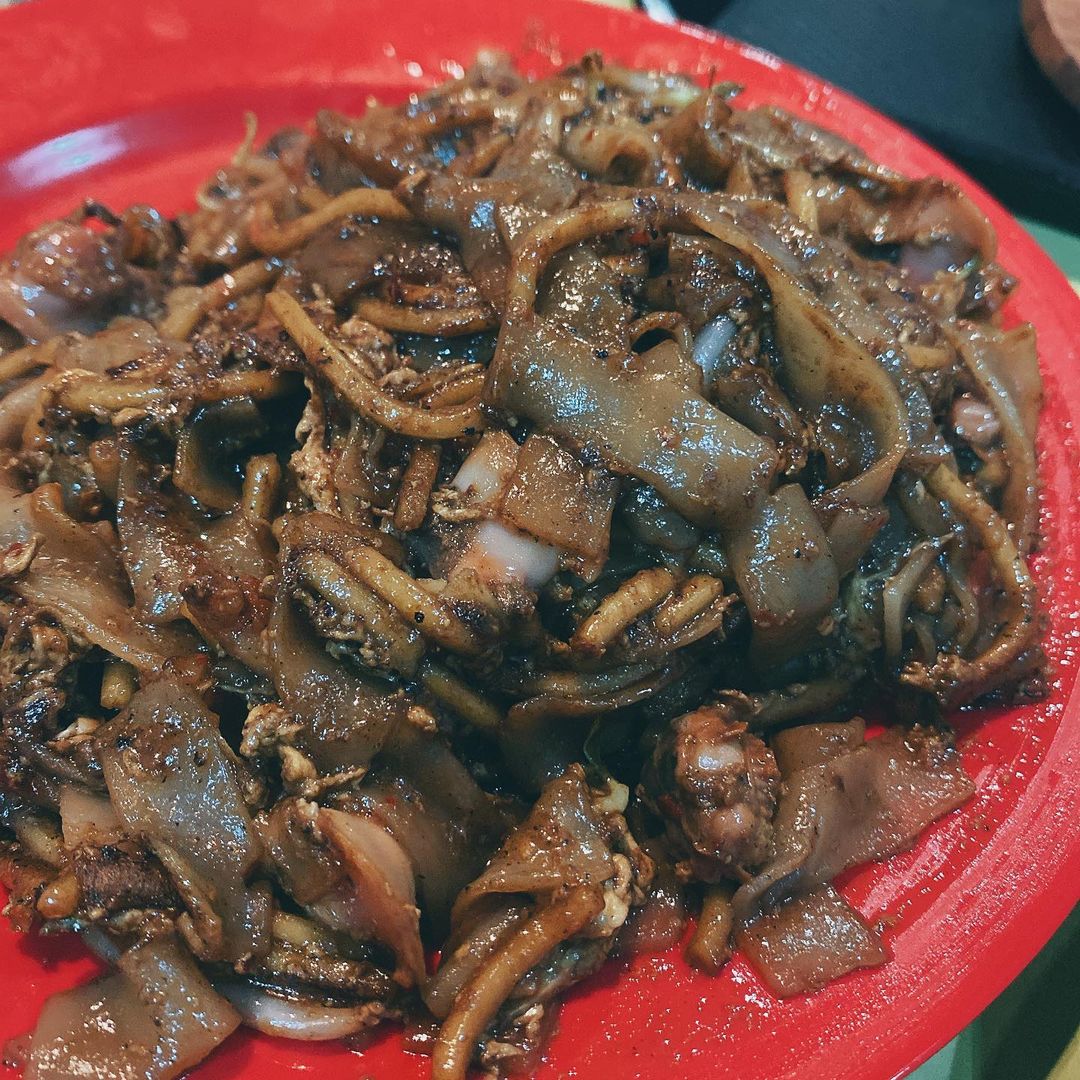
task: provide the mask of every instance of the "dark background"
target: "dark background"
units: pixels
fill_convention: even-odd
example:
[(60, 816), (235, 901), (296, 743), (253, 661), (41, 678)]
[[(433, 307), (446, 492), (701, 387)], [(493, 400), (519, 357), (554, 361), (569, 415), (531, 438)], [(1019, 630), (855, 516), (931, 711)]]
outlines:
[(922, 135), (977, 178), (1016, 211), (1074, 231), (1080, 230), (1080, 115), (1054, 88), (1028, 52), (1020, 23), (1019, 0), (671, 0), (679, 15), (767, 49), (850, 91)]

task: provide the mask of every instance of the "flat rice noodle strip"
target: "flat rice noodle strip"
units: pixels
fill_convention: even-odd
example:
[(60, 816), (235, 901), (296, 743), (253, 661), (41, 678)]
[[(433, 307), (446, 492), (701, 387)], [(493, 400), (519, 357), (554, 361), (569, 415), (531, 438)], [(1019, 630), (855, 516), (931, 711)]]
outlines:
[(612, 231), (694, 227), (737, 249), (752, 260), (770, 287), (786, 386), (799, 405), (825, 422), (840, 402), (874, 443), (858, 473), (837, 485), (829, 494), (833, 501), (869, 507), (881, 501), (909, 445), (907, 411), (888, 372), (796, 276), (805, 253), (789, 247), (796, 242), (776, 231), (776, 204), (662, 194), (653, 198), (597, 204), (548, 219), (530, 232), (514, 255), (505, 319), (485, 389), (486, 400), (542, 423), (552, 432), (595, 447), (616, 466), (653, 484), (684, 516), (712, 526), (737, 523), (761, 489), (767, 489), (779, 463), (776, 448), (666, 379), (635, 379), (622, 369), (625, 357), (598, 359), (587, 344), (536, 313), (535, 303), (541, 275), (557, 250)]
[(233, 510), (241, 497), (241, 478), (237, 460), (244, 448), (267, 431), (266, 424), (251, 398), (234, 398), (208, 404), (197, 409), (181, 430), (177, 439), (174, 470), (172, 476), (174, 486), (196, 500), (209, 510), (222, 512)]
[(74, 784), (65, 784), (60, 791), (59, 807), (65, 848), (69, 851), (85, 846), (100, 847), (121, 840), (124, 835), (123, 827), (107, 797)]
[(860, 718), (855, 718), (850, 721), (842, 722), (797, 725), (779, 732), (769, 741), (782, 777), (791, 777), (803, 769), (823, 764), (835, 758), (859, 748), (865, 742), (865, 722)]
[(468, 883), (477, 877), (508, 832), (512, 819), (504, 808), (478, 786), (471, 774), (439, 737), (403, 723), (394, 731), (370, 776), (337, 803), (342, 809), (368, 816), (385, 828), (408, 856), (415, 877), (416, 891), (426, 926), (438, 940), (444, 939), (454, 901)]
[(589, 562), (601, 563), (606, 560), (609, 546), (611, 521), (617, 490), (617, 481), (610, 473), (586, 466), (548, 437), (534, 434), (527, 439), (520, 451), (516, 469), (502, 503), (501, 516), (512, 525), (550, 545), (572, 553)]
[(285, 891), (299, 904), (308, 909), (339, 891), (338, 887), (345, 878), (344, 868), (326, 845), (318, 841), (314, 828), (318, 808), (315, 804), (295, 798), (286, 797), (281, 799), (268, 811), (256, 817), (256, 827), (265, 850), (266, 859)]
[(406, 988), (423, 982), (426, 973), (419, 929), (419, 920), (413, 872), (407, 855), (385, 827), (368, 817), (325, 808), (318, 810), (318, 828), (341, 861), (355, 890), (355, 897), (369, 933), (392, 950), (398, 961), (393, 978)]
[(156, 938), (132, 948), (119, 959), (121, 972), (52, 996), (44, 1006), (34, 1032), (24, 1077), (28, 1080), (69, 1080), (73, 1077), (107, 1077), (111, 1080), (171, 1080), (195, 1066), (239, 1026), (240, 1016), (211, 986), (192, 960), (172, 938)]
[[(889, 193), (884, 202), (884, 208), (867, 208), (862, 223), (866, 238), (876, 243), (904, 245), (918, 251), (929, 251), (937, 247), (950, 252), (951, 258), (943, 269), (962, 266), (975, 254), (984, 266), (992, 263), (997, 254), (997, 236), (989, 221), (968, 196), (953, 185), (937, 177), (891, 180), (884, 185)], [(853, 215), (849, 213), (844, 222), (851, 223)], [(905, 263), (905, 253), (901, 253), (901, 264)]]
[(563, 152), (575, 165), (593, 178), (665, 186), (681, 180), (681, 173), (676, 163), (676, 155), (665, 145), (654, 140), (649, 129), (635, 120), (623, 119), (598, 123), (585, 121), (570, 129), (563, 141)]
[(801, 485), (787, 484), (761, 502), (747, 527), (729, 540), (728, 556), (738, 587), (754, 626), (754, 653), (756, 663), (772, 663), (812, 647), (820, 636), (815, 631), (836, 600), (839, 592), (839, 577), (826, 535)]
[[(415, 774), (408, 780), (392, 776), (390, 768), (383, 766), (339, 804), (351, 813), (369, 819), (392, 836), (409, 862), (416, 889), (415, 901), (424, 920), (424, 935), (429, 940), (442, 940), (448, 928), (450, 912), (456, 897), (480, 872), (501, 838), (499, 833), (472, 827), (470, 812), (475, 816), (478, 808), (466, 808), (461, 817), (454, 816), (454, 799), (442, 798), (446, 793), (438, 782), (440, 778)], [(454, 761), (470, 780), (463, 766)]]
[(266, 523), (249, 518), (240, 508), (212, 523), (199, 518), (180, 496), (162, 491), (151, 479), (149, 465), (132, 446), (122, 446), (117, 519), (125, 563), (131, 579), (138, 607), (148, 621), (163, 624), (188, 617), (210, 642), (263, 676), (269, 671), (261, 635), (269, 618), (269, 605), (261, 593), (262, 580), (273, 568), (272, 541)]
[(497, 517), (508, 486), (517, 466), (520, 448), (505, 431), (490, 431), (484, 433), (477, 444), (468, 454), (452, 481), (452, 487), (468, 495), (469, 507), (484, 511), (484, 516)]
[[(630, 344), (629, 329), (632, 312), (623, 295), (624, 278), (610, 267), (588, 245), (578, 245), (559, 252), (552, 259), (536, 300), (536, 310), (543, 318), (554, 318), (574, 336), (588, 340), (594, 347), (625, 353)], [(642, 357), (638, 357), (635, 362), (640, 367)]]
[(1042, 405), (1044, 388), (1039, 366), (1035, 328), (1028, 322), (1003, 332), (995, 342), (997, 347), (987, 352), (985, 359), (1009, 394), (1019, 414), (1024, 431), (1032, 441), (1036, 437), (1040, 410)]
[(895, 173), (869, 158), (861, 148), (836, 134), (774, 106), (760, 106), (749, 110), (733, 109), (725, 133), (742, 152), (748, 152), (763, 166), (780, 172), (802, 167), (815, 171), (834, 169), (880, 183), (903, 179)]
[(15, 544), (32, 544), (36, 535), (42, 542), (28, 570), (7, 585), (17, 595), (55, 614), (64, 626), (143, 672), (160, 672), (169, 659), (197, 653), (200, 642), (185, 629), (173, 626), (154, 626), (141, 622), (131, 604), (130, 586), (114, 549), (99, 536), (67, 516), (62, 510), (60, 486), (49, 483), (24, 496), (0, 487), (0, 551), (9, 549)]
[(798, 272), (800, 254), (788, 247), (788, 232), (780, 230), (778, 219), (787, 217), (776, 204), (732, 201), (723, 204), (702, 200), (686, 215), (694, 225), (751, 258), (770, 288), (778, 344), (783, 360), (779, 378), (803, 413), (825, 419), (841, 402), (873, 438), (873, 450), (859, 473), (834, 487), (827, 495), (832, 503), (847, 502), (867, 508), (881, 501), (910, 443), (907, 409), (885, 366), (815, 297)]
[(368, 286), (376, 279), (380, 262), (387, 254), (403, 244), (420, 244), (430, 239), (430, 232), (419, 226), (380, 219), (377, 224), (349, 221), (344, 224), (339, 220), (325, 226), (294, 254), (293, 260), (303, 279), (320, 285), (335, 306), (340, 306), (360, 289)]
[(690, 174), (711, 184), (723, 183), (734, 161), (733, 148), (725, 130), (732, 117), (732, 110), (722, 90), (716, 89), (702, 94), (672, 117), (664, 127), (662, 137), (671, 149), (682, 157), (683, 166)]
[(643, 377), (623, 369), (624, 356), (599, 360), (592, 345), (533, 313), (505, 320), (484, 394), (489, 401), (543, 425), (549, 432), (600, 453), (615, 472), (627, 472), (657, 489), (684, 517), (706, 526), (736, 525), (756, 491), (769, 485), (779, 461), (774, 447), (665, 376)]
[(390, 558), (398, 554), (386, 544), (391, 539), (375, 531), (350, 526), (333, 516), (317, 512), (289, 517), (281, 533), (283, 577), (278, 581), (267, 639), (272, 672), (279, 699), (303, 727), (296, 744), (326, 773), (366, 766), (383, 745), (389, 733), (404, 720), (409, 705), (404, 695), (377, 677), (333, 658), (291, 601), (290, 595), (297, 556), (311, 550), (323, 551), (341, 565), (347, 552), (358, 546), (379, 546), (379, 537), (385, 538), (381, 548)]
[(565, 887), (602, 884), (615, 874), (607, 826), (593, 805), (581, 766), (575, 764), (545, 786), (527, 818), (513, 831), (482, 874), (463, 891), (454, 906), (453, 919), (455, 926), (466, 925), (484, 898), (494, 895), (525, 894), (543, 902)]
[[(1038, 482), (1035, 439), (1035, 430), (1042, 394), (1033, 333), (1010, 337), (993, 328), (987, 329), (965, 322), (957, 322), (945, 330), (982, 393), (989, 402), (1001, 426), (1001, 440), (1009, 466), (1008, 475), (1001, 497), (1001, 514), (1013, 527), (1018, 550), (1024, 556), (1034, 542), (1038, 526)], [(1014, 365), (1018, 370), (1011, 383), (1006, 381)], [(1021, 397), (1015, 394), (1022, 386)]]
[[(827, 205), (828, 214), (819, 220), (822, 233), (838, 229), (877, 244), (908, 244), (924, 248), (948, 239), (964, 243), (968, 254), (977, 253), (985, 263), (992, 261), (996, 253), (996, 236), (987, 219), (966, 195), (938, 177), (908, 179), (869, 159), (861, 148), (810, 122), (770, 105), (747, 110), (727, 110), (727, 115), (715, 107), (712, 115), (698, 114), (696, 126), (685, 132), (692, 146), (702, 148), (693, 159), (691, 170), (714, 182), (721, 182), (734, 162), (746, 154), (759, 166), (785, 174), (795, 170), (832, 174), (844, 184), (840, 198)], [(870, 182), (871, 198), (863, 195), (859, 185), (849, 183), (852, 176)], [(690, 128), (689, 117), (682, 126)]]
[(0, 400), (0, 448), (7, 450), (16, 450), (21, 448), (27, 422), (38, 406), (42, 394), (52, 382), (55, 376), (55, 372), (48, 370), (35, 377), (8, 384), (3, 390)]
[(841, 580), (856, 569), (862, 557), (879, 531), (888, 520), (888, 511), (882, 506), (865, 507), (849, 503), (831, 504), (827, 499), (815, 500), (815, 509), (825, 525), (829, 546)]
[(509, 253), (498, 228), (497, 210), (501, 205), (518, 206), (523, 196), (522, 186), (510, 180), (468, 179), (423, 173), (419, 179), (406, 181), (395, 193), (421, 222), (455, 235), (459, 243), (463, 263), (484, 298), (500, 309), (505, 298)]
[(266, 897), (245, 884), (260, 855), (260, 847), (237, 779), (239, 766), (218, 730), (217, 721), (189, 687), (163, 679), (145, 686), (133, 696), (129, 708), (97, 732), (99, 755), (112, 804), (130, 836), (140, 838), (162, 861), (192, 913), (194, 927), (208, 957), (232, 961), (264, 953), (269, 946), (269, 905)]
[(739, 930), (736, 935), (737, 944), (772, 992), (781, 998), (818, 990), (853, 970), (879, 966), (888, 960), (888, 954), (877, 932), (868, 926), (857, 912), (829, 885), (814, 892), (794, 898)]
[(272, 677), (280, 701), (302, 727), (292, 742), (312, 760), (322, 775), (351, 771), (368, 765), (382, 747), (390, 731), (405, 720), (408, 703), (404, 696), (391, 690), (387, 684), (331, 657), (293, 605), (283, 581), (275, 594), (267, 636)]
[(853, 751), (790, 775), (774, 821), (774, 854), (762, 871), (734, 894), (736, 918), (744, 924), (795, 896), (806, 896), (832, 881), (841, 871), (864, 862), (886, 858), (911, 846), (927, 826), (965, 801), (975, 788), (963, 769), (958, 753), (939, 735), (918, 729), (908, 732), (895, 727)]

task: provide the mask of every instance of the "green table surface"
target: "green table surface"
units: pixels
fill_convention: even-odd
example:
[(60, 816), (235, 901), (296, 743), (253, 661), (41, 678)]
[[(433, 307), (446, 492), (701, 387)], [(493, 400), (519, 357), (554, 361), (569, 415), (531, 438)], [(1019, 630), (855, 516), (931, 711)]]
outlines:
[[(1076, 909), (1039, 955), (996, 1001), (938, 1054), (911, 1075), (913, 1080), (1080, 1080), (1080, 908)], [(1023, 223), (1080, 290), (1080, 236), (1024, 219)]]

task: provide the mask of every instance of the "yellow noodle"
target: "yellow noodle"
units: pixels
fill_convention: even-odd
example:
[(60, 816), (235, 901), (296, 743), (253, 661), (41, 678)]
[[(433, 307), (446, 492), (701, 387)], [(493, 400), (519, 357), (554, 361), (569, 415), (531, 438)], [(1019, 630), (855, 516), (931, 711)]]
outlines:
[(423, 666), (419, 675), (420, 683), (441, 703), (478, 728), (496, 730), (501, 724), (504, 717), (502, 711), (482, 695), (476, 692), (461, 679), (441, 666), (428, 661)]
[(246, 395), (259, 400), (266, 400), (294, 391), (297, 377), (289, 372), (264, 370), (231, 370), (217, 377), (204, 379), (196, 389), (187, 386), (171, 387), (154, 381), (141, 379), (119, 379), (114, 376), (82, 374), (68, 380), (59, 390), (56, 398), (57, 404), (77, 415), (92, 416), (117, 412), (123, 409), (146, 409), (156, 403), (190, 395), (205, 403)]
[(464, 1080), (476, 1045), (501, 1006), (524, 975), (564, 941), (578, 932), (603, 909), (602, 891), (594, 886), (576, 886), (528, 919), (491, 958), (486, 961), (461, 990), (440, 1030), (433, 1052), (432, 1071), (433, 1080)]
[(410, 532), (420, 528), (426, 518), (431, 495), (435, 482), (441, 455), (440, 443), (417, 443), (412, 451), (400, 485), (394, 513), (394, 525), (400, 532)]
[(670, 594), (657, 609), (652, 620), (653, 628), (664, 637), (680, 629), (696, 617), (724, 593), (723, 582), (710, 575), (702, 574), (691, 577)]
[(248, 238), (256, 249), (267, 255), (285, 255), (308, 239), (323, 227), (345, 217), (354, 216), (372, 217), (385, 221), (411, 221), (412, 216), (390, 191), (376, 188), (355, 188), (331, 199), (307, 214), (284, 224), (276, 223), (269, 201), (259, 202), (254, 206), (248, 228)]
[(954, 708), (989, 691), (1007, 674), (1011, 666), (1034, 642), (1038, 633), (1036, 614), (1037, 593), (1025, 561), (1015, 545), (1008, 526), (979, 493), (947, 465), (942, 463), (926, 477), (926, 487), (950, 507), (965, 528), (987, 554), (1001, 589), (1005, 605), (1004, 625), (980, 655), (970, 661), (956, 654), (940, 655), (932, 666), (911, 663), (901, 677), (904, 681), (934, 694), (945, 708)]
[(310, 363), (332, 383), (337, 391), (367, 419), (399, 434), (416, 438), (447, 439), (479, 431), (483, 425), (483, 416), (478, 402), (436, 410), (428, 409), (394, 398), (376, 385), (313, 322), (295, 299), (282, 292), (273, 292), (267, 298), (267, 306), (305, 354)]
[(496, 328), (498, 321), (493, 311), (485, 305), (474, 305), (458, 308), (425, 308), (393, 303), (374, 297), (361, 297), (354, 305), (355, 314), (381, 328), (395, 332), (448, 337), (465, 335)]
[(707, 886), (703, 897), (701, 913), (686, 952), (687, 959), (691, 966), (711, 974), (719, 972), (731, 955), (731, 939), (734, 928), (734, 917), (732, 902), (735, 886), (728, 883)]
[(242, 491), (241, 502), (247, 514), (253, 518), (269, 521), (273, 514), (281, 481), (281, 467), (276, 455), (272, 454), (255, 455), (246, 463)]
[(302, 555), (297, 565), (299, 576), (306, 586), (324, 598), (335, 608), (358, 619), (364, 631), (386, 643), (391, 666), (403, 674), (413, 674), (423, 652), (423, 645), (415, 631), (401, 619), (398, 611), (363, 583), (358, 581), (331, 556), (317, 551), (308, 551)]
[(570, 641), (572, 649), (600, 656), (632, 621), (650, 609), (671, 592), (677, 580), (672, 572), (663, 568), (655, 567), (641, 571), (626, 581), (613, 593), (605, 597), (597, 609), (576, 630)]
[(276, 278), (281, 269), (281, 264), (276, 258), (252, 261), (231, 272), (226, 273), (189, 296), (185, 296), (175, 307), (170, 302), (168, 313), (158, 326), (163, 337), (181, 340), (186, 339), (201, 319), (211, 312), (222, 309), (235, 299), (268, 285)]
[(439, 598), (426, 591), (417, 581), (380, 553), (369, 547), (358, 547), (349, 551), (345, 557), (347, 568), (375, 593), (399, 612), (407, 622), (414, 624), (422, 635), (449, 649), (468, 655), (475, 655), (483, 650), (484, 645), (469, 626)]

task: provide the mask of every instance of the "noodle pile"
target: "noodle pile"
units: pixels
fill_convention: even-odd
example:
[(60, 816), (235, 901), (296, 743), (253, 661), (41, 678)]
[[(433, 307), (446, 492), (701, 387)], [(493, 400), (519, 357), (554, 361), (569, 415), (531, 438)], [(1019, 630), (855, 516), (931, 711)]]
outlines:
[[(805, 992), (887, 957), (880, 935), (830, 885), (844, 869), (897, 852), (972, 793), (943, 715), (987, 696), (1032, 701), (1044, 692), (1037, 598), (1025, 559), (1039, 540), (1035, 437), (1041, 390), (1032, 328), (1001, 329), (1000, 309), (1016, 283), (996, 262), (993, 230), (967, 197), (941, 180), (899, 177), (836, 136), (773, 108), (737, 109), (737, 88), (612, 67), (593, 54), (557, 75), (530, 83), (498, 56), (483, 56), (463, 79), (355, 119), (329, 112), (256, 148), (254, 122), (236, 157), (199, 191), (197, 210), (172, 220), (143, 205), (117, 214), (95, 202), (24, 237), (0, 271), (0, 762), (0, 860), (15, 928), (78, 932), (114, 973), (51, 999), (23, 1052), (27, 1076), (179, 1075), (242, 1023), (274, 1036), (335, 1040), (399, 1019), (441, 1080), (528, 1069), (544, 1047), (561, 993), (620, 952), (671, 946), (696, 914), (689, 962), (715, 973), (738, 946), (778, 996)], [(861, 708), (887, 725), (868, 739)]]

